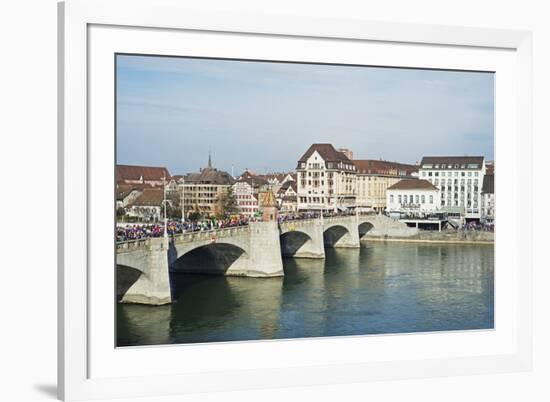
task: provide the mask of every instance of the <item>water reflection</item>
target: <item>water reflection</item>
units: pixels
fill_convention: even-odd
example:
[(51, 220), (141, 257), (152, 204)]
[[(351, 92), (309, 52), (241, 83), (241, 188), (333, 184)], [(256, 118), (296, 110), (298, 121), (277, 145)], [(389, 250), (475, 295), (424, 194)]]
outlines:
[(359, 249), (326, 249), (326, 259), (283, 259), (285, 276), (281, 278), (251, 278), (173, 274), (171, 278), (175, 303), (169, 306), (157, 307), (118, 305), (118, 340), (120, 345), (134, 345), (306, 337), (488, 328), (493, 328), (493, 248), (489, 246), (382, 243), (366, 243)]

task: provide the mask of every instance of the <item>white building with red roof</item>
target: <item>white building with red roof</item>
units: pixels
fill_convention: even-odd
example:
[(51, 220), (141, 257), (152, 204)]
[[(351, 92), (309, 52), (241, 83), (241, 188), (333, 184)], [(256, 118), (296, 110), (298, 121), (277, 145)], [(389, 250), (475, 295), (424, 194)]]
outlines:
[(403, 179), (387, 188), (386, 193), (387, 200), (386, 211), (391, 214), (395, 212), (416, 215), (428, 214), (441, 211), (441, 201), (439, 189), (427, 180), (417, 179)]

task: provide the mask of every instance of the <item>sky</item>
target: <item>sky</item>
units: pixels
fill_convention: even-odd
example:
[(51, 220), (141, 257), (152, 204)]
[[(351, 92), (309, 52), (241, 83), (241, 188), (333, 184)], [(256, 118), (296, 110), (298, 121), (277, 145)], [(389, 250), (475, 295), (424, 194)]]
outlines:
[(331, 143), (337, 148), (350, 148), (356, 159), (381, 159), (406, 163), (420, 162), (422, 156), (481, 155), (492, 161), (494, 144), (494, 75), (490, 73), (372, 67), (187, 58), (118, 55), (116, 71), (117, 83), (117, 163), (167, 167), (172, 175), (195, 172), (206, 165), (211, 151), (213, 166), (237, 175), (246, 169), (262, 173), (293, 170), (301, 156), (312, 143)]

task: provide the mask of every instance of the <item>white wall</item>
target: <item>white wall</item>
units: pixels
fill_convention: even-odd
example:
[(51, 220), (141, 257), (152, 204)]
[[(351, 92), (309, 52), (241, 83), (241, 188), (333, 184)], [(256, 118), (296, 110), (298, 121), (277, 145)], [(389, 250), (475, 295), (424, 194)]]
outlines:
[[(389, 189), (386, 195), (386, 207), (387, 211), (399, 211), (422, 212), (433, 212), (441, 208), (440, 195), (439, 190), (411, 189), (407, 190)], [(402, 207), (403, 204), (411, 204), (410, 199), (411, 195), (413, 198), (413, 202), (411, 203), (419, 206), (414, 209), (407, 207)], [(401, 195), (402, 202), (398, 202)], [(423, 198), (425, 202), (421, 202)]]
[[(4, 172), (17, 171), (17, 176), (23, 178), (38, 177), (27, 193), (17, 197), (21, 212), (35, 211), (36, 194), (41, 194), (40, 229), (32, 234), (32, 253), (30, 253), (28, 232), (17, 214), (4, 214), (1, 235), (3, 282), (12, 284), (2, 288), (2, 330), (0, 334), (2, 386), (0, 390), (0, 399), (11, 402), (22, 401), (28, 402), (53, 400), (56, 375), (56, 111), (56, 2), (52, 0), (20, 0), (3, 2), (0, 27), (2, 58), (0, 79), (2, 116), (0, 120), (1, 146), (0, 168)], [(547, 117), (550, 89), (550, 27), (546, 2), (538, 0), (518, 0), (506, 2), (494, 0), (464, 0), (457, 2), (434, 0), (353, 1), (285, 0), (268, 0), (260, 2), (252, 0), (213, 1), (201, 0), (201, 7), (212, 7), (216, 2), (221, 8), (246, 12), (270, 11), (287, 14), (402, 21), (533, 30), (535, 35), (535, 111), (535, 183), (546, 183), (546, 155), (550, 146), (546, 133), (550, 132), (550, 121)], [(186, 398), (150, 398), (138, 400), (143, 402), (184, 401), (256, 401), (275, 402), (298, 400), (331, 401), (361, 400), (400, 401), (548, 401), (550, 370), (550, 322), (547, 318), (550, 304), (550, 272), (548, 268), (546, 224), (535, 225), (536, 243), (534, 312), (535, 322), (535, 369), (531, 373), (391, 382), (246, 392), (194, 396)], [(540, 185), (536, 187), (535, 211), (543, 211), (545, 200), (550, 199), (550, 191), (548, 185)], [(12, 197), (0, 197), (1, 210), (12, 210)], [(181, 0), (192, 5), (200, 3)]]

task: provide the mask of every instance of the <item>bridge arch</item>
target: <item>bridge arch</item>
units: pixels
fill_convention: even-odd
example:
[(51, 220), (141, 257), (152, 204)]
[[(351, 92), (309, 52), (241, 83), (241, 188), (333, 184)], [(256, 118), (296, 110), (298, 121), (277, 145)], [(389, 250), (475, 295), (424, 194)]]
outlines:
[(351, 236), (350, 230), (347, 226), (339, 224), (335, 224), (325, 228), (323, 234), (324, 246), (331, 248), (337, 246), (337, 244), (345, 240)]
[(143, 273), (140, 269), (126, 265), (121, 264), (117, 264), (116, 269), (116, 292), (117, 301), (121, 301), (128, 291), (139, 279), (143, 274)]
[(225, 275), (228, 270), (236, 265), (240, 259), (244, 259), (248, 258), (246, 251), (242, 248), (234, 244), (222, 242), (216, 242), (214, 243), (199, 245), (181, 253), (170, 263), (169, 268), (171, 272), (176, 273), (216, 274)]
[(298, 251), (307, 243), (313, 241), (310, 235), (302, 231), (297, 230), (293, 230), (284, 233), (280, 235), (281, 252), (283, 256), (288, 257), (295, 256)]
[(361, 239), (364, 236), (370, 231), (374, 229), (375, 227), (373, 223), (369, 221), (364, 221), (358, 225), (359, 238)]

